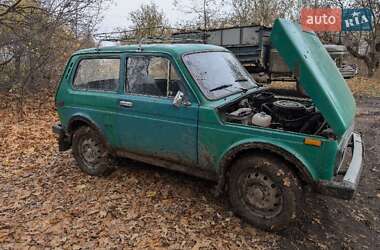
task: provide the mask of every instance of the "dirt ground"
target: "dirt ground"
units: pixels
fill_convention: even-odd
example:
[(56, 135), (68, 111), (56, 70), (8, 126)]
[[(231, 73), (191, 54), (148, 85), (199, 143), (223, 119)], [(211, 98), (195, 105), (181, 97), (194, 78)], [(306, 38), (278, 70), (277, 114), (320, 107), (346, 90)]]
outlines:
[(20, 117), (20, 113), (15, 111), (12, 101), (2, 97), (0, 109), (0, 202), (0, 249), (21, 249), (58, 248), (77, 249), (110, 248), (118, 249), (143, 248), (178, 249), (376, 249), (380, 249), (380, 225), (379, 221), (380, 209), (380, 148), (377, 144), (380, 140), (380, 98), (358, 98), (357, 130), (363, 133), (366, 148), (365, 167), (358, 191), (354, 199), (350, 201), (345, 201), (323, 196), (308, 194), (306, 199), (305, 216), (300, 223), (279, 234), (264, 232), (251, 227), (232, 214), (226, 198), (215, 198), (212, 194), (213, 183), (174, 172), (143, 164), (130, 161), (123, 161), (118, 164), (118, 170), (108, 177), (102, 178), (90, 177), (80, 171), (76, 166), (70, 152), (59, 153), (50, 127), (57, 119), (50, 98), (24, 105), (24, 117)]
[(380, 249), (380, 163), (380, 148), (378, 144), (380, 141), (380, 98), (363, 98), (357, 97), (358, 110), (356, 121), (356, 130), (362, 133), (363, 139), (365, 146), (364, 169), (358, 190), (354, 198), (350, 201), (346, 201), (318, 195), (309, 194), (306, 200), (306, 208), (307, 214), (299, 227), (292, 228), (287, 232), (281, 235), (279, 243), (280, 248), (295, 249), (339, 249)]

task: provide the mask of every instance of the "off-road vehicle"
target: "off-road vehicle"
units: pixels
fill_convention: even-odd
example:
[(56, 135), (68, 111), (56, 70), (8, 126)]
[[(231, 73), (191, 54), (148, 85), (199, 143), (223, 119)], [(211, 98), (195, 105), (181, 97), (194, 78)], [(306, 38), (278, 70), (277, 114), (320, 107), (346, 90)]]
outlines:
[(228, 194), (231, 205), (236, 214), (256, 226), (268, 230), (281, 230), (296, 219), (303, 206), (302, 202), (304, 187), (321, 193), (343, 198), (351, 198), (358, 184), (362, 167), (363, 148), (360, 134), (354, 133), (355, 101), (345, 81), (315, 33), (304, 32), (296, 25), (284, 20), (276, 20), (271, 35), (271, 43), (298, 78), (309, 98), (301, 98), (284, 94), (258, 85), (231, 52), (221, 47), (201, 44), (165, 44), (116, 46), (81, 50), (73, 54), (67, 65), (56, 94), (56, 105), (61, 123), (52, 128), (59, 136), (59, 150), (71, 149), (80, 168), (88, 174), (99, 176), (107, 174), (111, 171), (110, 157), (125, 157), (216, 181), (219, 193)]

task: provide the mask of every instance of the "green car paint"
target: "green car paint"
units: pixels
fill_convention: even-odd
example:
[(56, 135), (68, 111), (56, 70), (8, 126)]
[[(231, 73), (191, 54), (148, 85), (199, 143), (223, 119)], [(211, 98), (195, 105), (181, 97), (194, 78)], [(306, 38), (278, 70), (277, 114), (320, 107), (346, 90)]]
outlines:
[(293, 72), (299, 72), (299, 82), (310, 96), (315, 104), (322, 112), (324, 116), (337, 135), (342, 136), (352, 124), (355, 116), (356, 108), (355, 101), (347, 84), (337, 68), (334, 62), (316, 35), (316, 34), (308, 32), (302, 32), (300, 28), (288, 21), (279, 19), (275, 22), (271, 36), (271, 41), (287, 64)]
[[(207, 52), (224, 52), (228, 50), (216, 46), (200, 44), (186, 44), (127, 46), (120, 46), (80, 50), (72, 55), (67, 65), (56, 95), (56, 105), (62, 127), (66, 134), (70, 134), (71, 122), (79, 119), (91, 123), (101, 134), (112, 152), (124, 151), (181, 164), (191, 173), (197, 169), (213, 173), (218, 180), (239, 150), (262, 148), (277, 152), (292, 160), (304, 175), (305, 181), (316, 183), (321, 180), (331, 180), (334, 176), (338, 153), (345, 145), (352, 132), (355, 109), (353, 98), (340, 74), (325, 51), (321, 52), (323, 47), (313, 34), (301, 32), (297, 26), (278, 19), (274, 26), (272, 36), (273, 43), (292, 70), (298, 67), (300, 74), (300, 81), (334, 131), (339, 137), (336, 141), (323, 137), (259, 127), (248, 126), (230, 123), (221, 119), (219, 109), (243, 97), (263, 89), (259, 87), (250, 89), (246, 92), (235, 93), (217, 100), (208, 100), (202, 92), (183, 61), (183, 56), (190, 53)], [(190, 105), (178, 107), (173, 106), (173, 99), (129, 94), (125, 90), (127, 57), (134, 55), (156, 55), (168, 58), (177, 71), (185, 84), (185, 93)], [(76, 90), (72, 86), (78, 64), (84, 58), (104, 58), (120, 58), (119, 88), (115, 91), (105, 92)], [(304, 141), (306, 137), (321, 140), (321, 146), (306, 145)], [(119, 105), (120, 101), (133, 102), (133, 109), (125, 109)]]

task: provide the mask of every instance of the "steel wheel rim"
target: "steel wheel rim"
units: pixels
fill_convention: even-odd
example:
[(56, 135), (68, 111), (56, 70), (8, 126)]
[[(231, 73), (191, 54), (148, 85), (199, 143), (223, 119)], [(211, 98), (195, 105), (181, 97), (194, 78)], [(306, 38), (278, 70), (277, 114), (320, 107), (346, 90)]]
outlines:
[(95, 168), (94, 164), (98, 163), (98, 161), (103, 155), (103, 153), (101, 147), (97, 141), (93, 138), (89, 137), (85, 137), (80, 140), (79, 148), (79, 152), (82, 159), (88, 168), (94, 169)]
[(245, 205), (249, 208), (250, 212), (256, 216), (268, 219), (276, 216), (281, 213), (283, 206), (283, 199), (281, 189), (272, 179), (271, 177), (262, 172), (251, 169), (243, 175), (241, 177), (239, 181), (241, 183), (240, 188), (240, 194), (241, 198)]

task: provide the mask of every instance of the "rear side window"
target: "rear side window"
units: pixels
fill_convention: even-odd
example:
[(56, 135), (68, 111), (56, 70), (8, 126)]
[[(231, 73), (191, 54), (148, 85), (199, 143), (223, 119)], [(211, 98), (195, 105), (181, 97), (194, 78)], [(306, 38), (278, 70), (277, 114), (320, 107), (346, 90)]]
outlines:
[(73, 84), (73, 88), (84, 90), (109, 91), (114, 91), (118, 89), (119, 83), (120, 59), (114, 59), (108, 58), (106, 59), (85, 59), (81, 60), (78, 66)]
[(170, 60), (164, 57), (154, 56), (135, 56), (133, 57), (129, 57), (127, 61), (127, 79), (126, 88), (127, 92), (137, 94), (154, 96), (171, 97), (175, 96), (181, 83), (181, 79), (173, 65), (171, 64)]

